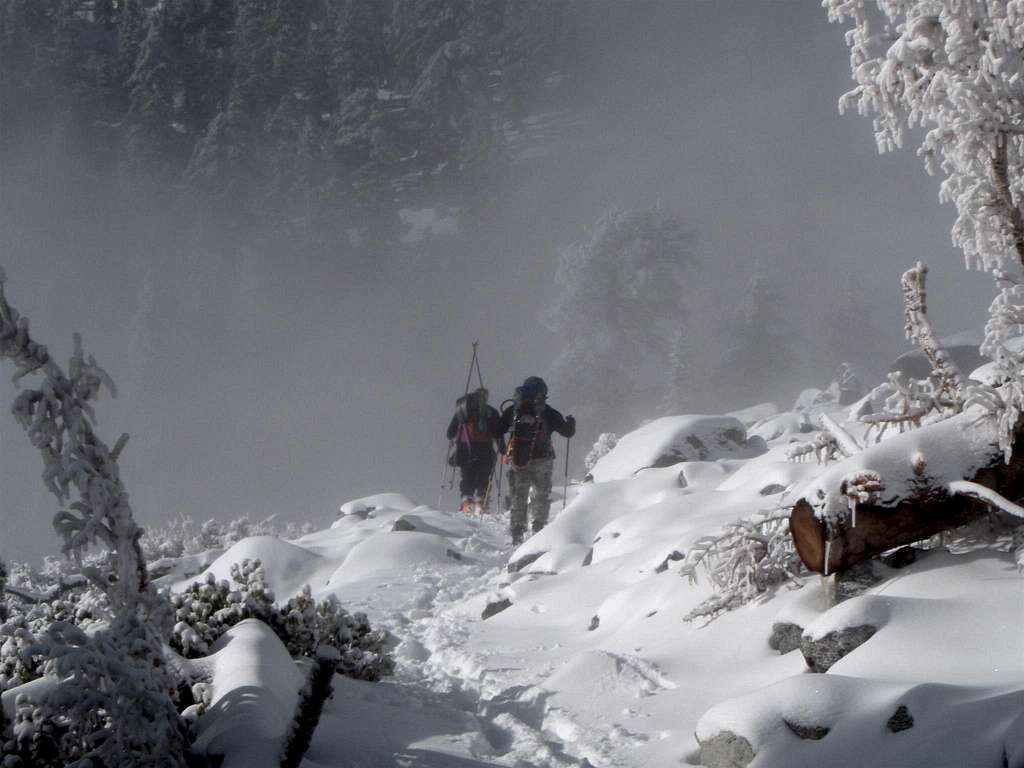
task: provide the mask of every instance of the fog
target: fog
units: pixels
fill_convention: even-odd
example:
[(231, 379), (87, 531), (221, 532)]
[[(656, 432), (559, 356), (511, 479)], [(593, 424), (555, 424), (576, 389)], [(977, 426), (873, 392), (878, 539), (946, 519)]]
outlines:
[[(830, 26), (818, 2), (680, 2), (595, 6), (579, 20), (588, 48), (571, 126), (544, 161), (517, 167), (477, 219), (464, 221), (459, 234), (351, 263), (326, 250), (287, 249), (287, 242), (211, 245), (177, 217), (126, 210), (110, 187), (78, 183), (76, 169), (54, 164), (48, 147), (25, 144), (16, 164), (0, 170), (0, 252), (10, 303), (31, 319), (33, 334), (66, 360), (74, 330), (119, 385), (118, 398), (100, 400), (98, 432), (111, 444), (122, 431), (132, 435), (121, 464), (134, 509), (144, 525), (179, 514), (226, 519), (242, 514), (327, 524), (342, 501), (389, 489), (429, 504), (437, 501), (446, 447), (443, 432), (465, 380), (472, 342), (479, 339), (482, 371), (494, 401), (503, 400), (526, 375), (546, 375), (560, 344), (539, 316), (552, 300), (557, 254), (611, 205), (632, 211), (656, 204), (676, 210), (693, 232), (702, 268), (689, 272), (690, 322), (704, 340), (700, 358), (712, 366), (720, 357), (715, 329), (739, 300), (754, 268), (763, 270), (781, 297), (799, 346), (810, 351), (791, 388), (825, 385), (829, 370), (814, 363), (822, 320), (852, 276), (863, 287), (865, 326), (850, 329), (850, 357), (880, 374), (905, 347), (898, 277), (919, 258), (931, 267), (929, 307), (941, 334), (982, 326), (990, 294), (988, 280), (966, 272), (948, 237), (955, 211), (938, 203), (937, 180), (927, 177), (912, 150), (879, 157), (867, 119), (837, 114), (836, 101), (850, 81), (842, 28)], [(0, 558), (31, 561), (60, 549), (50, 525), (56, 502), (42, 489), (40, 460), (4, 406), (0, 424)], [(579, 408), (553, 388), (549, 402), (565, 414)], [(4, 374), (0, 402), (11, 403), (17, 391)], [(589, 446), (572, 444), (574, 475)], [(582, 425), (589, 435), (602, 425)]]

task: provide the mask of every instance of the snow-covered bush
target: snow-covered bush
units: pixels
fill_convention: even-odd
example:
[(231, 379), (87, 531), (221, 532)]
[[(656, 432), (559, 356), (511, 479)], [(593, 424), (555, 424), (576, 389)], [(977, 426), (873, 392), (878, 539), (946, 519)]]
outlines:
[(247, 560), (231, 566), (232, 581), (218, 580), (210, 573), (203, 582), (193, 582), (185, 591), (171, 595), (171, 603), (174, 610), (174, 624), (170, 640), (171, 647), (189, 659), (207, 654), (211, 646), (226, 630), (245, 619), (253, 617), (265, 620), (272, 614), (274, 596), (265, 583), (259, 560)]
[(341, 654), (336, 669), (347, 677), (375, 681), (393, 672), (393, 662), (386, 649), (387, 633), (383, 630), (374, 630), (364, 613), (350, 614), (342, 608), (336, 597), (332, 595), (318, 602), (313, 599), (309, 585), (305, 585), (301, 593), (273, 611), (270, 623), (293, 656), (315, 656), (325, 648), (333, 648)]
[(106, 596), (85, 578), (65, 575), (69, 570), (57, 558), (49, 558), (43, 570), (38, 571), (23, 563), (11, 563), (9, 567), (7, 617), (0, 621), (0, 691), (15, 687), (42, 675), (43, 658), (40, 651), (40, 640), (53, 622), (72, 623), (84, 629), (94, 623), (109, 620), (110, 616)]
[(607, 432), (601, 433), (584, 460), (584, 466), (587, 473), (589, 473), (600, 459), (612, 450), (618, 442), (618, 436), (614, 433)]
[(700, 618), (710, 621), (722, 613), (744, 604), (764, 593), (772, 586), (787, 582), (796, 585), (802, 564), (796, 552), (789, 531), (789, 509), (758, 514), (730, 524), (717, 536), (700, 538), (688, 552), (680, 573), (696, 584), (699, 567), (703, 567), (715, 590), (715, 594), (695, 608), (683, 619), (690, 621)]
[(20, 616), (18, 620), (8, 620), (0, 626), (0, 692), (19, 686), (37, 678), (42, 674), (40, 661), (32, 652), (38, 642), (35, 635), (24, 620)]
[(321, 601), (314, 600), (309, 586), (283, 604), (275, 605), (273, 593), (266, 586), (260, 561), (248, 559), (231, 567), (231, 580), (217, 580), (209, 573), (205, 581), (193, 583), (184, 591), (171, 597), (176, 619), (169, 645), (184, 656), (193, 658), (208, 653), (212, 644), (232, 626), (247, 618), (259, 618), (272, 628), (293, 656), (315, 657), (324, 648), (333, 648), (340, 653), (338, 671), (350, 677), (367, 680), (377, 680), (393, 671), (393, 662), (386, 649), (387, 633), (382, 630), (374, 630), (363, 613), (348, 614), (333, 595)]
[(62, 761), (60, 743), (67, 730), (66, 725), (61, 725), (50, 716), (45, 708), (32, 701), (23, 693), (17, 696), (15, 706), (15, 717), (9, 733), (5, 731), (0, 732), (0, 756), (3, 760), (3, 768), (65, 768), (66, 763)]

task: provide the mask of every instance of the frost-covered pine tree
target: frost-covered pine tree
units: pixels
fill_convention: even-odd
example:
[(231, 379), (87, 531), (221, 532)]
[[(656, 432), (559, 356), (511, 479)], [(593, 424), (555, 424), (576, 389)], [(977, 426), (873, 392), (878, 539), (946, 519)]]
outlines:
[[(43, 480), (62, 506), (53, 523), (64, 542), (64, 552), (77, 561), (82, 574), (106, 595), (110, 612), (108, 626), (89, 635), (69, 621), (53, 621), (35, 653), (46, 657), (45, 672), (60, 681), (43, 703), (43, 719), (59, 720), (69, 726), (61, 738), (61, 758), (65, 764), (102, 765), (108, 768), (148, 765), (158, 768), (182, 768), (184, 747), (177, 713), (170, 694), (175, 688), (164, 657), (162, 638), (169, 632), (170, 608), (150, 584), (140, 544), (141, 528), (135, 523), (117, 461), (128, 437), (122, 436), (112, 450), (95, 434), (92, 403), (104, 385), (113, 392), (113, 383), (92, 357), (85, 357), (78, 335), (67, 373), (29, 333), (29, 323), (8, 304), (4, 291), (4, 276), (0, 271), (0, 359), (10, 360), (17, 370), (16, 381), (36, 373), (42, 378), (37, 389), (24, 389), (17, 398), (12, 412), (44, 459)], [(107, 551), (103, 563), (85, 559), (86, 552), (97, 548)]]
[(560, 253), (556, 279), (558, 294), (547, 314), (548, 325), (558, 336), (563, 348), (554, 365), (554, 378), (561, 402), (571, 402), (586, 424), (616, 428), (632, 425), (630, 412), (646, 388), (653, 390), (667, 374), (669, 349), (683, 312), (683, 270), (694, 263), (690, 237), (677, 216), (660, 207), (632, 213), (612, 209), (597, 220), (587, 241), (571, 245)]
[(765, 275), (757, 271), (750, 280), (746, 293), (736, 306), (734, 319), (727, 328), (728, 338), (714, 380), (715, 392), (721, 407), (740, 407), (789, 394), (785, 390), (786, 384), (794, 379), (793, 368), (800, 362), (789, 329), (780, 308), (781, 299), (771, 288)]
[[(1007, 339), (1020, 335), (1024, 324), (1024, 215), (1020, 209), (1024, 186), (1024, 1), (1019, 0), (823, 0), (831, 20), (850, 24), (846, 37), (855, 87), (840, 99), (840, 109), (856, 108), (861, 115), (871, 115), (880, 152), (901, 148), (906, 138), (921, 138), (918, 150), (929, 172), (941, 176), (940, 200), (954, 203), (958, 214), (951, 233), (954, 243), (963, 251), (967, 267), (987, 271), (996, 279), (997, 295), (991, 306), (982, 352), (997, 362), (1007, 383), (987, 401), (996, 405), (1003, 448), (1008, 454), (1024, 403), (1024, 357), (1006, 348)], [(923, 133), (907, 133), (907, 128), (923, 128)]]
[(711, 384), (708, 368), (705, 361), (698, 355), (695, 346), (695, 340), (689, 329), (681, 326), (677, 330), (669, 348), (666, 381), (667, 385), (663, 403), (663, 411), (669, 415), (702, 412), (709, 399)]

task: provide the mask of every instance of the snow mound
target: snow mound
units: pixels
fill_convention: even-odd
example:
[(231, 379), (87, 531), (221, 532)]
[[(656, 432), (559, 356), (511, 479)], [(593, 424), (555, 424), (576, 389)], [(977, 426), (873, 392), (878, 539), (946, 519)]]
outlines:
[(775, 416), (778, 412), (778, 407), (773, 403), (766, 402), (735, 411), (728, 412), (724, 415), (740, 420), (747, 427)]
[[(215, 560), (208, 569), (194, 580), (201, 580), (209, 573), (219, 580), (230, 580), (231, 566), (247, 559), (260, 559), (266, 580), (278, 599), (285, 599), (301, 590), (303, 585), (322, 583), (333, 569), (323, 557), (301, 546), (286, 542), (272, 536), (256, 536), (243, 539), (233, 545)], [(188, 580), (178, 585), (182, 587), (193, 580)]]
[(342, 516), (354, 515), (365, 518), (378, 510), (395, 510), (405, 512), (413, 510), (416, 506), (408, 497), (399, 493), (383, 493), (360, 498), (342, 504), (339, 511)]
[(815, 427), (806, 412), (788, 411), (760, 421), (748, 428), (748, 436), (753, 437), (759, 437), (767, 442), (782, 439), (787, 439), (797, 435), (802, 435), (814, 431)]
[(218, 640), (211, 654), (193, 665), (204, 668), (212, 678), (212, 700), (207, 710), (199, 719), (199, 733), (192, 749), (208, 755), (224, 755), (223, 768), (277, 768), (286, 732), (291, 722), (304, 677), (275, 633), (261, 621), (249, 618), (234, 626)]
[(394, 576), (395, 564), (401, 563), (403, 569), (410, 571), (432, 567), (437, 568), (455, 567), (468, 560), (450, 540), (436, 535), (411, 531), (401, 531), (364, 541), (354, 547), (341, 565), (330, 576), (327, 583), (331, 589), (343, 584), (376, 579), (386, 579)]
[(739, 419), (727, 416), (684, 415), (659, 418), (622, 437), (611, 451), (600, 459), (590, 472), (594, 480), (600, 482), (631, 477), (642, 469), (664, 467), (686, 461), (704, 461), (725, 458), (749, 458), (765, 451), (761, 439), (748, 441), (745, 427)]

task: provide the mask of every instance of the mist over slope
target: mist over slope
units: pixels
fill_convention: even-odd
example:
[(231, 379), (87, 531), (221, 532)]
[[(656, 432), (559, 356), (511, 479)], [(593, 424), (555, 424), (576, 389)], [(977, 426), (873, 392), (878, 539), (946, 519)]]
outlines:
[[(902, 347), (895, 264), (948, 250), (932, 188), (909, 156), (879, 159), (859, 127), (836, 116), (834, 99), (847, 81), (839, 31), (828, 26), (815, 2), (763, 8), (741, 3), (649, 3), (640, 11), (621, 3), (483, 3), (462, 14), (441, 3), (352, 4), (315, 2), (261, 4), (275, 25), (250, 24), (258, 4), (232, 1), (211, 16), (202, 3), (168, 2), (147, 17), (141, 4), (25, 3), (9, 0), (0, 23), (0, 165), (0, 250), (12, 281), (33, 287), (21, 306), (58, 355), (70, 350), (70, 332), (77, 329), (120, 385), (120, 397), (103, 413), (110, 429), (133, 434), (124, 458), (141, 518), (150, 523), (176, 514), (325, 516), (341, 499), (389, 485), (400, 466), (402, 490), (419, 497), (436, 494), (444, 449), (441, 431), (463, 383), (470, 342), (480, 338), (485, 374), (495, 399), (507, 397), (526, 375), (548, 375), (563, 342), (538, 320), (554, 300), (558, 255), (612, 206), (631, 212), (662, 204), (691, 230), (700, 267), (687, 275), (685, 329), (697, 367), (712, 370), (728, 355), (730, 328), (755, 271), (766, 276), (799, 355), (780, 388), (790, 398), (805, 380), (824, 384), (841, 356), (880, 372)], [(36, 553), (47, 552), (49, 510), (30, 453), (7, 441), (0, 445), (5, 484), (4, 516), (35, 532)], [(951, 332), (980, 322), (952, 261), (937, 259), (933, 281), (937, 321)], [(563, 390), (558, 406), (571, 413), (587, 405)], [(585, 423), (580, 428), (594, 437), (612, 425)], [(656, 402), (629, 405), (653, 414)]]

